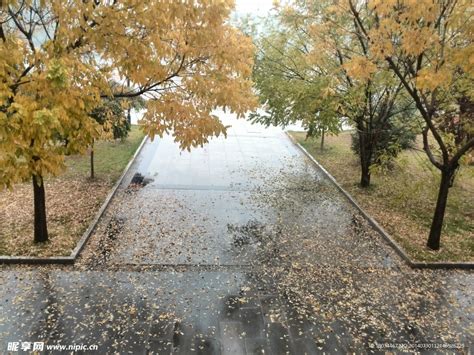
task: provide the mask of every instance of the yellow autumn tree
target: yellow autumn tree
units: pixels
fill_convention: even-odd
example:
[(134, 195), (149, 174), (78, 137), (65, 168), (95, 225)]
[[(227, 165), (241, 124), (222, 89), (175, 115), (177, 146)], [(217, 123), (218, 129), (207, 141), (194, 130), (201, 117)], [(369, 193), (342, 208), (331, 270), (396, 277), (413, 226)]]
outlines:
[[(228, 23), (228, 18), (233, 7), (233, 1), (223, 0), (168, 1), (106, 0), (4, 0), (0, 4), (0, 188), (12, 187), (16, 182), (33, 180), (35, 213), (35, 242), (48, 240), (43, 177), (59, 174), (64, 167), (64, 158), (67, 154), (84, 152), (98, 133), (97, 125), (89, 114), (105, 98), (145, 97), (147, 109), (143, 121), (145, 131), (152, 137), (170, 132), (183, 149), (206, 143), (209, 136), (225, 134), (225, 126), (210, 112), (219, 106), (241, 115), (255, 106), (250, 77), (252, 68), (253, 52), (251, 41)], [(110, 82), (120, 83), (111, 87)]]
[[(351, 16), (357, 28), (360, 37), (368, 43), (372, 61), (380, 63), (385, 62), (385, 70), (394, 73), (414, 103), (425, 124), (423, 131), (423, 147), (431, 163), (440, 171), (441, 177), (437, 201), (427, 244), (429, 248), (436, 250), (440, 248), (440, 239), (449, 190), (453, 183), (463, 157), (474, 148), (474, 8), (471, 0), (368, 0), (364, 1), (346, 0), (349, 6)], [(370, 28), (367, 24), (373, 24)]]
[[(360, 165), (360, 186), (366, 188), (371, 185), (371, 172), (374, 167), (385, 163), (382, 159), (392, 160), (400, 149), (393, 149), (389, 146), (401, 146), (399, 142), (409, 129), (400, 124), (407, 113), (411, 111), (413, 106), (411, 100), (402, 94), (402, 87), (394, 74), (379, 70), (378, 63), (373, 62), (368, 40), (361, 35), (351, 15), (350, 7), (348, 1), (320, 0), (294, 0), (283, 3), (279, 13), (282, 30), (289, 33), (293, 32), (304, 38), (304, 45), (289, 59), (290, 65), (296, 58), (304, 56), (304, 66), (310, 81), (317, 84), (318, 89), (311, 92), (312, 105), (324, 105), (327, 112), (330, 107), (337, 119), (345, 118), (354, 126), (353, 149), (358, 154)], [(371, 28), (374, 24), (364, 17), (367, 26)], [(269, 82), (272, 76), (265, 75), (265, 80)], [(279, 59), (269, 58), (273, 63)], [(292, 89), (287, 84), (285, 88)]]

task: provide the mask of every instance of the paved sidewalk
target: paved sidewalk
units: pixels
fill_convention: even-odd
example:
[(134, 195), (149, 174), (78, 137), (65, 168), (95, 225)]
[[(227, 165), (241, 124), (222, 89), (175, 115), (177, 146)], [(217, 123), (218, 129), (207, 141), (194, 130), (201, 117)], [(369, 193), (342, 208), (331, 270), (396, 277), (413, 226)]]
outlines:
[(75, 266), (17, 267), (0, 265), (0, 353), (6, 352), (8, 341), (44, 341), (50, 344), (99, 344), (99, 353), (164, 354), (283, 354), (369, 352), (376, 350), (376, 342), (463, 344), (465, 353), (472, 341), (474, 274), (468, 271), (412, 271), (360, 217), (335, 188), (299, 151), (279, 129), (253, 126), (246, 122), (225, 118), (232, 125), (227, 138), (216, 138), (203, 148), (181, 153), (170, 136), (147, 143)]

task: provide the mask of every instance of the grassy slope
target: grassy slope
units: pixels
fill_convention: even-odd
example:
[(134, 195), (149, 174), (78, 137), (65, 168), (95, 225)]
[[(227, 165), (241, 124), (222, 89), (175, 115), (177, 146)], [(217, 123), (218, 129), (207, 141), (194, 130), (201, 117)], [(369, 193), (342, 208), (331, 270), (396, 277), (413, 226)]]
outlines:
[(397, 159), (394, 168), (389, 172), (372, 175), (372, 187), (367, 190), (358, 187), (359, 175), (359, 167), (357, 158), (350, 149), (350, 133), (345, 132), (338, 136), (327, 137), (327, 149), (321, 153), (319, 146), (319, 140), (305, 139), (305, 134), (293, 132), (293, 135), (339, 182), (409, 253), (414, 259), (428, 261), (474, 261), (474, 208), (472, 202), (474, 198), (474, 166), (463, 166), (458, 173), (455, 183), (450, 192), (442, 239), (442, 249), (438, 252), (429, 251), (425, 246), (436, 200), (439, 177), (438, 171), (430, 164), (424, 153), (418, 149), (403, 152)]
[(36, 245), (32, 242), (33, 238), (33, 200), (31, 183), (18, 184), (12, 192), (8, 191), (0, 192), (0, 255), (33, 255), (38, 256), (69, 255), (84, 232), (110, 190), (135, 152), (143, 138), (143, 133), (135, 125), (125, 141), (99, 141), (95, 147), (95, 162), (96, 178), (92, 182), (89, 178), (90, 170), (89, 155), (67, 157), (66, 162), (67, 170), (57, 178), (50, 178), (45, 181), (48, 222), (50, 241), (44, 245)]

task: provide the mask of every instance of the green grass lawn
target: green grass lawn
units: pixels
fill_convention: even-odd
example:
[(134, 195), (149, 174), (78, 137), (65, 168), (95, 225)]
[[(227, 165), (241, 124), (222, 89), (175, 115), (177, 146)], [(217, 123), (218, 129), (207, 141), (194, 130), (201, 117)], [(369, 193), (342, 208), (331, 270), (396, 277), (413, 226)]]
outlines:
[(326, 140), (326, 150), (320, 151), (318, 139), (305, 139), (305, 133), (291, 132), (297, 141), (313, 155), (360, 204), (366, 210), (398, 241), (413, 258), (419, 261), (474, 261), (474, 166), (463, 165), (458, 172), (454, 185), (450, 191), (443, 232), (440, 251), (434, 252), (425, 247), (435, 205), (439, 180), (439, 172), (433, 167), (420, 147), (402, 152), (396, 160), (393, 169), (383, 173), (372, 173), (372, 186), (368, 189), (363, 189), (358, 186), (360, 171), (358, 159), (350, 149), (351, 138), (349, 132), (342, 133), (338, 136), (329, 136)]
[(66, 170), (61, 176), (45, 179), (46, 200), (49, 236), (50, 240), (42, 245), (34, 245), (33, 240), (33, 195), (31, 183), (26, 183), (15, 186), (13, 191), (0, 191), (0, 255), (50, 256), (69, 255), (95, 215), (114, 184), (120, 176), (141, 142), (144, 136), (138, 126), (133, 126), (127, 139), (114, 141), (100, 141), (95, 144), (95, 179), (90, 180), (90, 158), (88, 154), (84, 155), (68, 156), (66, 160)]
[[(144, 137), (143, 133), (137, 125), (132, 127), (126, 140), (104, 141), (99, 141), (95, 143), (94, 150), (95, 172), (96, 177), (110, 179), (113, 181), (120, 177), (123, 170), (135, 152)], [(90, 159), (89, 155), (78, 155), (69, 157), (66, 162), (68, 168), (66, 174), (68, 176), (81, 176), (88, 177), (90, 174)]]

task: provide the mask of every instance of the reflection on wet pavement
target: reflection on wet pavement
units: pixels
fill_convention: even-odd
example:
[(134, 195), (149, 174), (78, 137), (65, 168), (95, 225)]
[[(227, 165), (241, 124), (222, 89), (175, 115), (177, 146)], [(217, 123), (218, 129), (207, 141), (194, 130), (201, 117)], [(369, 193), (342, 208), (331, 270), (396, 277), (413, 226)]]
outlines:
[(311, 163), (307, 161), (280, 130), (264, 128), (230, 120), (231, 127), (227, 139), (217, 137), (204, 147), (181, 153), (170, 136), (148, 142), (132, 168), (76, 265), (31, 267), (2, 266), (0, 276), (0, 353), (6, 352), (8, 341), (44, 341), (48, 344), (99, 344), (99, 353), (164, 354), (281, 354), (356, 353), (377, 351), (375, 343), (462, 343), (464, 353), (472, 342), (473, 325), (472, 293), (474, 286), (472, 271), (411, 271)]

